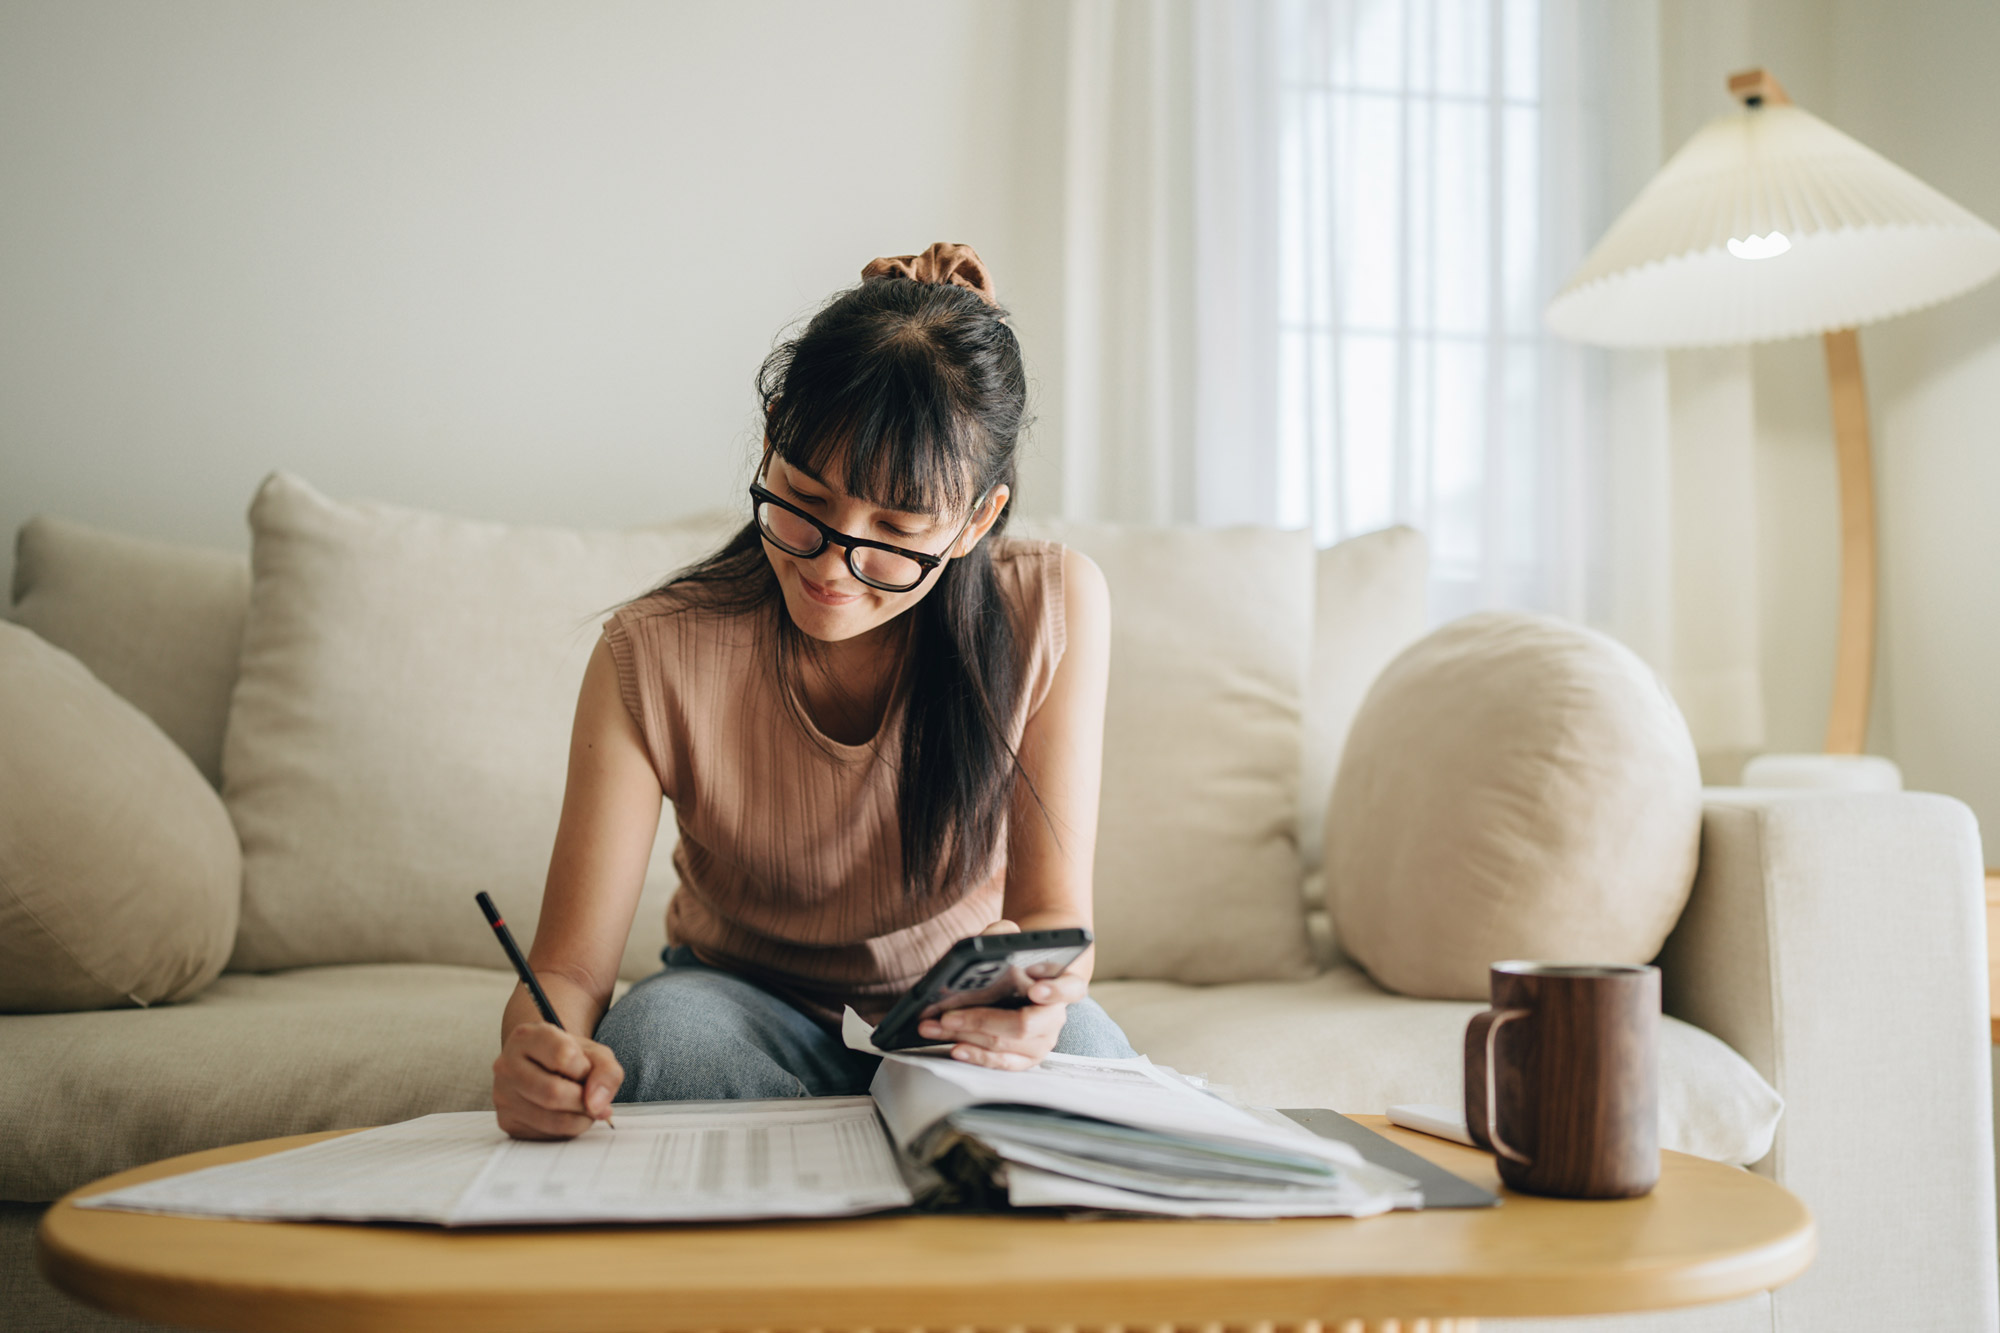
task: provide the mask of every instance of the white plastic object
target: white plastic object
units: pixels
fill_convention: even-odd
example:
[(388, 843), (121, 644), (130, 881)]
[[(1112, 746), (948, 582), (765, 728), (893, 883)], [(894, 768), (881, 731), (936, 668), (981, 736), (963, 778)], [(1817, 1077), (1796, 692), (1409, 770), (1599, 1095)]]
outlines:
[(1750, 760), (1742, 774), (1739, 785), (1748, 788), (1776, 788), (1893, 792), (1904, 789), (1900, 768), (1890, 759), (1869, 755), (1837, 755), (1810, 753), (1788, 754), (1763, 754)]
[(1460, 1109), (1430, 1104), (1404, 1104), (1389, 1106), (1386, 1117), (1394, 1125), (1469, 1146), (1475, 1146)]

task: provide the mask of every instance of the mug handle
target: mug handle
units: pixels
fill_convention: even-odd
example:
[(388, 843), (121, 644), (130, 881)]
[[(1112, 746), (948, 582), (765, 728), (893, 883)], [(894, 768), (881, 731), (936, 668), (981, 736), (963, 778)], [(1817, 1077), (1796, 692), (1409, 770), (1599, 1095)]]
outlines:
[(1530, 1011), (1523, 1009), (1489, 1010), (1473, 1016), (1468, 1029), (1466, 1045), (1469, 1051), (1478, 1049), (1482, 1055), (1480, 1076), (1467, 1080), (1468, 1104), (1467, 1109), (1468, 1127), (1475, 1139), (1482, 1139), (1499, 1155), (1524, 1166), (1531, 1165), (1530, 1159), (1505, 1142), (1497, 1127), (1497, 1110), (1496, 1038), (1501, 1027), (1509, 1021), (1530, 1016)]

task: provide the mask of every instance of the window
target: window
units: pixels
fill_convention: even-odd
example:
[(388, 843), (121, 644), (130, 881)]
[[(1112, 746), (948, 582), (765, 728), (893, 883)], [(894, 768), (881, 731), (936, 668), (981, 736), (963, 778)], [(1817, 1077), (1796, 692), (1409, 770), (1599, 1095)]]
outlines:
[(1488, 604), (1561, 608), (1578, 470), (1564, 452), (1562, 353), (1546, 347), (1539, 316), (1552, 282), (1544, 239), (1544, 0), (1279, 0), (1277, 14), (1280, 60), (1278, 198), (1279, 219), (1278, 472), (1281, 523), (1310, 527), (1321, 544), (1400, 522), (1422, 529), (1432, 546), (1434, 615), (1444, 619)]

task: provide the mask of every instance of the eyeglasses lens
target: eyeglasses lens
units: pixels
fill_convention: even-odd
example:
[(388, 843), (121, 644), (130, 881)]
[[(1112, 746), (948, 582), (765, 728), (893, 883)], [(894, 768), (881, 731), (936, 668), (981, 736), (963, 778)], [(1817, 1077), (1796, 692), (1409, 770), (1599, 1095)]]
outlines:
[[(887, 590), (904, 590), (920, 582), (925, 573), (924, 567), (908, 557), (877, 548), (859, 547), (847, 551), (848, 567), (862, 581)], [(778, 506), (763, 501), (756, 506), (756, 519), (763, 534), (781, 549), (801, 558), (818, 555), (824, 543), (822, 533), (802, 518)]]
[(903, 588), (919, 583), (925, 571), (922, 566), (904, 556), (880, 549), (859, 548), (852, 551), (850, 558), (851, 565), (862, 579), (884, 587)]
[(760, 529), (775, 544), (792, 554), (801, 556), (816, 555), (824, 540), (818, 530), (802, 518), (767, 502), (756, 505), (756, 516)]

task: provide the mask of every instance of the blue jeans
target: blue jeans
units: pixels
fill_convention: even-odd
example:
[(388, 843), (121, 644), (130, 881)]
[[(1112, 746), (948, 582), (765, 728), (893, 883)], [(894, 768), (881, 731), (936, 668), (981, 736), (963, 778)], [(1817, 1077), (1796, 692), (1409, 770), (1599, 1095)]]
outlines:
[[(847, 1049), (838, 1038), (788, 1002), (733, 974), (701, 963), (689, 948), (671, 946), (662, 953), (663, 969), (638, 983), (605, 1014), (594, 1037), (611, 1048), (627, 1074), (616, 1100), (622, 1102), (858, 1095), (866, 1092), (880, 1058)], [(1071, 1006), (1055, 1050), (1084, 1056), (1127, 1057), (1136, 1054), (1117, 1025), (1092, 999)]]

